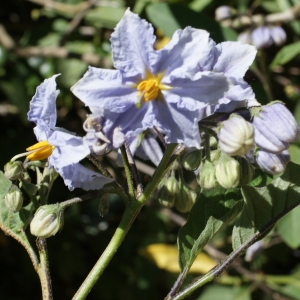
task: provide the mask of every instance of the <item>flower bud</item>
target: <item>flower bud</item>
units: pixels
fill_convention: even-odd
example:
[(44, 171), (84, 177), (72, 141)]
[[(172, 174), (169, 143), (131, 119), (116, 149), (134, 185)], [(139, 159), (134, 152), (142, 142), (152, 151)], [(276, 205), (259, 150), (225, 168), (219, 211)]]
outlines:
[(12, 185), (10, 189), (4, 198), (4, 202), (8, 210), (14, 213), (18, 212), (22, 207), (23, 203), (23, 196), (21, 192), (17, 186), (13, 185)]
[(226, 189), (235, 188), (239, 185), (240, 179), (240, 165), (237, 160), (233, 159), (234, 158), (226, 157), (228, 158), (224, 158), (221, 162), (217, 164), (216, 169), (216, 178), (219, 184)]
[(4, 173), (5, 177), (11, 180), (15, 180), (19, 178), (23, 173), (25, 171), (23, 165), (23, 163), (19, 161), (14, 161), (12, 162), (8, 162), (4, 167)]
[(270, 33), (273, 40), (275, 44), (279, 46), (285, 43), (287, 37), (285, 32), (282, 27), (278, 26), (275, 26), (270, 28)]
[(187, 170), (192, 171), (196, 170), (199, 166), (201, 162), (202, 158), (202, 151), (197, 149), (196, 150), (189, 152), (184, 155), (182, 159), (182, 166)]
[(256, 161), (260, 168), (264, 171), (268, 173), (273, 175), (283, 173), (285, 170), (286, 166), (290, 159), (289, 151), (285, 150), (281, 152), (282, 153), (274, 154), (261, 150), (257, 152)]
[(63, 210), (58, 203), (56, 204), (46, 205), (39, 207), (34, 216), (30, 224), (30, 228), (31, 234), (35, 235), (35, 236), (43, 238), (47, 238), (56, 234), (63, 226)]
[(175, 206), (178, 211), (182, 213), (186, 213), (190, 211), (193, 206), (195, 202), (198, 194), (185, 184), (182, 184), (179, 193), (176, 194), (175, 199)]
[(251, 32), (249, 31), (245, 31), (241, 33), (238, 36), (237, 40), (245, 44), (250, 44), (252, 43), (252, 39)]
[(253, 126), (242, 117), (234, 114), (231, 118), (223, 122), (221, 129), (218, 133), (219, 143), (220, 149), (226, 154), (230, 156), (241, 156), (246, 154), (254, 145), (254, 130)]
[(253, 120), (253, 124), (255, 131), (255, 142), (258, 147), (268, 152), (275, 153), (280, 153), (289, 147), (289, 143), (294, 142), (297, 140), (299, 133), (299, 127), (296, 121), (293, 116), (289, 111), (282, 103), (278, 102), (273, 102), (268, 105), (261, 107), (259, 112), (250, 110), (252, 115), (254, 114)]
[(218, 7), (215, 11), (215, 19), (216, 21), (220, 21), (231, 17), (232, 14), (231, 9), (232, 11), (231, 7), (225, 5)]
[(208, 161), (205, 161), (204, 165), (199, 169), (199, 173), (197, 177), (197, 181), (200, 186), (205, 189), (209, 189), (213, 188), (217, 186), (217, 182), (215, 174), (215, 168), (214, 164)]
[(252, 31), (252, 42), (255, 47), (259, 49), (261, 48), (265, 48), (271, 46), (273, 42), (272, 40), (271, 33), (269, 28), (265, 26), (260, 26)]
[(167, 191), (172, 195), (174, 195), (179, 192), (180, 188), (180, 184), (177, 179), (173, 176), (170, 177), (165, 181), (164, 186), (165, 186)]
[(159, 189), (158, 196), (158, 200), (160, 204), (168, 208), (169, 208), (173, 207), (175, 202), (175, 197), (173, 193), (172, 195), (164, 184), (160, 190)]

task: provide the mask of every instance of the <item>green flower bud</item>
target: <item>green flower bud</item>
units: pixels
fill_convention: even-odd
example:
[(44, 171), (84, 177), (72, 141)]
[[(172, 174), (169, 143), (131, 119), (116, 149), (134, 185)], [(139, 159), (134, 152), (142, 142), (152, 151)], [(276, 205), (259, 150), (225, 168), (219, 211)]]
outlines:
[(39, 207), (34, 216), (30, 224), (30, 230), (32, 235), (43, 238), (47, 238), (56, 234), (63, 226), (63, 210), (58, 203), (56, 204), (46, 205)]
[(23, 165), (23, 163), (19, 161), (15, 161), (13, 162), (8, 162), (4, 167), (4, 173), (5, 177), (11, 180), (15, 180), (22, 176), (23, 172), (25, 171)]
[(174, 194), (171, 194), (168, 189), (164, 184), (160, 190), (159, 189), (158, 196), (158, 200), (160, 204), (164, 206), (169, 208), (173, 207), (175, 202), (175, 198)]
[(18, 212), (22, 207), (23, 203), (23, 196), (21, 192), (17, 186), (13, 185), (12, 185), (10, 189), (4, 198), (4, 202), (8, 210), (14, 213)]
[(242, 156), (249, 152), (253, 148), (254, 144), (254, 128), (251, 123), (247, 122), (244, 118), (236, 114), (232, 114), (232, 116), (228, 120), (224, 121), (218, 133), (219, 143), (220, 149), (226, 154), (230, 156)]
[(197, 197), (197, 193), (194, 191), (188, 186), (186, 184), (182, 184), (179, 192), (175, 197), (175, 206), (178, 211), (182, 213), (186, 213), (190, 211), (193, 206), (195, 202)]
[(219, 184), (226, 189), (234, 188), (238, 186), (240, 181), (240, 164), (234, 159), (227, 156), (227, 158), (224, 157), (221, 162), (219, 162), (216, 166), (216, 177)]
[(218, 149), (216, 150), (214, 150), (210, 152), (210, 161), (213, 163), (217, 162), (220, 158), (222, 154), (222, 152)]
[(199, 173), (197, 176), (197, 181), (200, 186), (205, 189), (209, 189), (213, 188), (217, 186), (217, 182), (215, 174), (215, 168), (214, 164), (208, 161), (205, 161), (204, 165), (199, 169)]
[(246, 185), (251, 182), (252, 179), (254, 174), (254, 169), (253, 167), (245, 158), (239, 157), (238, 162), (239, 160), (240, 170), (240, 177), (239, 186), (242, 186)]
[(192, 171), (196, 170), (199, 166), (201, 162), (202, 158), (202, 151), (197, 149), (196, 150), (189, 152), (184, 155), (182, 159), (182, 166), (187, 170)]
[(174, 176), (169, 177), (165, 182), (164, 185), (165, 186), (167, 191), (172, 195), (174, 195), (179, 192), (180, 188), (180, 184), (179, 183)]

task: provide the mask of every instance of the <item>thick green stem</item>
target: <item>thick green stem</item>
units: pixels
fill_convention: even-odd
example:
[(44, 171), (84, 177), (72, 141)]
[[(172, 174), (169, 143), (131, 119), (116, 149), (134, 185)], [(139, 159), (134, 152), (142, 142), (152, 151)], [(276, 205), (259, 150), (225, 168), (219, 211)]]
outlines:
[(85, 299), (114, 255), (120, 246), (132, 224), (142, 207), (155, 189), (176, 158), (180, 155), (184, 148), (181, 144), (176, 150), (177, 144), (170, 144), (167, 149), (161, 162), (153, 176), (152, 180), (148, 184), (144, 191), (136, 201), (128, 203), (120, 223), (107, 247), (91, 271), (74, 296), (72, 300), (78, 300)]
[(42, 299), (45, 300), (53, 300), (52, 290), (51, 279), (50, 275), (48, 258), (46, 240), (41, 238), (37, 238), (36, 242), (39, 253), (40, 259), (40, 263), (38, 269), (38, 274), (40, 279), (42, 291)]

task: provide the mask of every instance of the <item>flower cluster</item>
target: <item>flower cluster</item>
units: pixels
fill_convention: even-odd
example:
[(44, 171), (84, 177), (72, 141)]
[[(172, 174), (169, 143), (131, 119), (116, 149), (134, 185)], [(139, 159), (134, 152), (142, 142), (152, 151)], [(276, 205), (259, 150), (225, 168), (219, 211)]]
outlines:
[(244, 43), (251, 44), (253, 44), (256, 48), (260, 49), (261, 48), (265, 48), (269, 47), (273, 44), (275, 44), (279, 46), (285, 43), (286, 39), (286, 34), (283, 28), (279, 26), (260, 26), (251, 31), (249, 30), (243, 32), (239, 34), (238, 39), (240, 41)]

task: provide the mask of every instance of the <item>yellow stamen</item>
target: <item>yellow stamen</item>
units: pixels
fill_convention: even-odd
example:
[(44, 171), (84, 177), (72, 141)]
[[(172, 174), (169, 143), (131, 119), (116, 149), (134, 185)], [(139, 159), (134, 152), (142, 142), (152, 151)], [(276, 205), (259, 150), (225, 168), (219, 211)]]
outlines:
[(140, 106), (140, 102), (147, 102), (156, 99), (159, 95), (160, 91), (163, 90), (170, 89), (170, 87), (160, 83), (163, 77), (164, 73), (160, 73), (156, 75), (157, 76), (152, 75), (150, 71), (146, 71), (145, 78), (145, 80), (141, 81), (136, 87), (139, 92), (138, 93), (138, 101), (137, 105), (138, 109)]
[(46, 140), (39, 142), (32, 146), (27, 148), (26, 150), (29, 151), (26, 156), (27, 156), (27, 159), (32, 161), (35, 160), (42, 160), (48, 158), (52, 153), (55, 147), (55, 146), (50, 145)]

